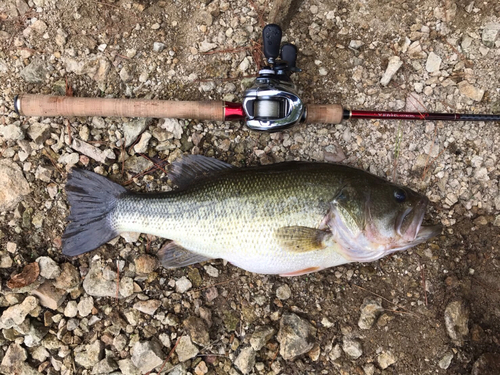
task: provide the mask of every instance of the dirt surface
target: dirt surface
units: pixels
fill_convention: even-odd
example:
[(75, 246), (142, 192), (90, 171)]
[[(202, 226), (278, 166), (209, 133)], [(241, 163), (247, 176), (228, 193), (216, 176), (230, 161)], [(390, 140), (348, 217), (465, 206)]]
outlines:
[[(38, 374), (147, 373), (150, 368), (139, 360), (141, 351), (137, 343), (148, 343), (148, 362), (167, 360), (162, 372), (203, 374), (494, 374), (500, 339), (500, 132), (499, 123), (346, 120), (341, 125), (302, 124), (283, 132), (270, 134), (250, 132), (243, 124), (155, 119), (77, 118), (20, 118), (12, 108), (15, 94), (34, 93), (98, 97), (239, 101), (263, 64), (260, 37), (263, 25), (275, 21), (284, 24), (284, 40), (298, 45), (298, 65), (304, 72), (292, 76), (305, 103), (341, 103), (350, 108), (365, 109), (481, 113), (500, 113), (500, 5), (495, 1), (450, 0), (396, 1), (273, 1), (271, 6), (263, 0), (143, 1), (113, 1), (4, 0), (0, 4), (0, 113), (1, 165), (0, 262), (2, 318), (10, 305), (18, 308), (44, 280), (70, 292), (52, 305), (41, 301), (12, 326), (0, 319), (3, 334), (0, 338), (1, 372)], [(73, 165), (102, 173), (138, 192), (169, 190), (163, 167), (184, 154), (203, 154), (241, 166), (273, 163), (288, 160), (334, 161), (356, 166), (427, 194), (432, 203), (426, 221), (444, 225), (442, 235), (430, 242), (370, 264), (353, 264), (293, 278), (251, 274), (218, 260), (174, 271), (142, 265), (145, 254), (154, 255), (164, 241), (146, 236), (122, 238), (74, 260), (61, 255), (61, 238), (68, 209), (64, 189), (67, 172)], [(70, 262), (81, 280), (75, 285), (65, 284), (43, 268), (36, 287), (13, 291), (6, 282), (42, 256), (51, 258), (62, 274)], [(312, 348), (292, 359), (277, 334), (290, 312), (317, 329), (306, 339)], [(122, 284), (106, 298), (81, 279), (89, 280), (95, 269), (104, 281), (129, 280), (130, 294)], [(358, 324), (369, 300), (378, 305), (373, 324), (364, 330)], [(385, 86), (379, 83), (392, 57), (398, 56), (403, 64)], [(255, 349), (250, 340), (262, 328), (274, 329), (261, 348)], [(144, 313), (139, 303), (160, 303), (152, 314)], [(75, 146), (75, 139), (92, 146), (89, 152)], [(197, 352), (186, 346), (180, 337), (189, 337)], [(207, 331), (209, 341), (196, 337)], [(284, 10), (272, 13), (273, 5)]]

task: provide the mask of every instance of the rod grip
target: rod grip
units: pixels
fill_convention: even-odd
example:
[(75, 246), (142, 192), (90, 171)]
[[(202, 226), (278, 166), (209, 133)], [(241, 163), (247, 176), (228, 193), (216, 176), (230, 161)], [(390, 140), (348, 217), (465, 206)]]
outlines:
[(343, 106), (336, 104), (331, 104), (319, 105), (314, 104), (310, 105), (307, 105), (307, 109), (305, 123), (322, 123), (337, 124), (341, 122), (343, 118)]
[(224, 121), (224, 101), (175, 101), (140, 99), (87, 98), (63, 96), (53, 96), (24, 94), (17, 96), (14, 103), (17, 112), (21, 115), (30, 116), (90, 116), (113, 117), (138, 117), (171, 118)]

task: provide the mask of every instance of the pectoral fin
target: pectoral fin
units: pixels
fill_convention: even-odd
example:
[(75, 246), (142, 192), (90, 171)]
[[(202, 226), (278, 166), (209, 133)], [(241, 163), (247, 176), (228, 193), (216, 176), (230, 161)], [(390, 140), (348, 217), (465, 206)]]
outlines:
[(211, 259), (199, 254), (194, 253), (180, 246), (174, 242), (170, 242), (165, 245), (158, 251), (157, 255), (163, 267), (168, 268), (179, 268), (209, 260)]
[(331, 236), (331, 232), (327, 230), (320, 230), (318, 229), (300, 226), (291, 226), (289, 227), (283, 227), (276, 230), (274, 235), (282, 245), (283, 247), (292, 252), (305, 252), (324, 249), (328, 246), (327, 243)]

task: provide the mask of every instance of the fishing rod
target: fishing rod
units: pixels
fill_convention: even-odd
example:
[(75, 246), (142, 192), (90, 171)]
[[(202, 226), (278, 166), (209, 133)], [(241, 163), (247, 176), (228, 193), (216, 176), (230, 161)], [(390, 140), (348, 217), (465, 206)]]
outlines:
[(282, 30), (277, 24), (269, 24), (263, 28), (263, 51), (268, 63), (259, 73), (252, 87), (245, 91), (242, 103), (218, 101), (179, 101), (136, 99), (86, 98), (24, 94), (14, 97), (14, 108), (19, 115), (28, 116), (82, 116), (127, 117), (175, 118), (220, 121), (235, 121), (244, 120), (249, 129), (259, 131), (279, 131), (290, 127), (298, 123), (324, 123), (339, 124), (342, 120), (357, 119), (440, 120), (447, 121), (500, 121), (500, 115), (486, 114), (440, 113), (381, 111), (353, 110), (345, 109), (340, 104), (305, 104), (300, 98), (290, 77), (295, 72), (302, 71), (296, 67), (297, 49), (293, 44), (287, 43), (281, 46)]

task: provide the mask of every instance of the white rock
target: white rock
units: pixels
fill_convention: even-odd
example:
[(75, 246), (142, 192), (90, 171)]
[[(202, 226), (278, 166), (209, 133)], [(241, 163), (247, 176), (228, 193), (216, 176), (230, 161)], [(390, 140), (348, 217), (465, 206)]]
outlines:
[(494, 43), (500, 30), (500, 23), (489, 23), (484, 26), (484, 27), (482, 35), (482, 41), (486, 46), (491, 48), (494, 47)]
[(148, 342), (136, 342), (132, 350), (132, 362), (143, 374), (151, 371), (155, 368), (159, 366), (163, 363), (163, 354), (161, 350), (160, 345), (154, 341), (150, 341)]
[(22, 303), (15, 305), (11, 306), (4, 311), (0, 318), (0, 329), (7, 329), (12, 327), (23, 323), (27, 315), (38, 306), (38, 300), (32, 296), (27, 296)]
[(290, 287), (286, 284), (284, 284), (277, 288), (276, 292), (276, 296), (281, 300), (286, 300), (290, 298), (291, 296), (291, 291)]
[(78, 313), (77, 302), (75, 301), (69, 301), (66, 306), (64, 311), (64, 315), (67, 317), (71, 318), (75, 317)]
[(45, 256), (36, 259), (39, 265), (40, 271), (40, 275), (45, 278), (48, 279), (54, 279), (58, 277), (59, 276), (61, 272), (60, 268), (56, 262), (49, 257)]
[(156, 52), (162, 52), (164, 50), (165, 46), (166, 45), (160, 42), (154, 42), (153, 45), (153, 51)]
[(180, 139), (183, 133), (183, 129), (181, 124), (180, 124), (179, 120), (170, 118), (165, 118), (163, 123), (160, 127), (172, 133), (176, 139)]
[(219, 276), (219, 270), (211, 265), (206, 265), (204, 268), (208, 275), (215, 278)]
[(89, 297), (82, 297), (78, 303), (77, 307), (79, 315), (83, 317), (90, 315), (94, 307), (94, 305), (93, 298), (89, 296)]
[(256, 353), (252, 347), (247, 347), (243, 349), (242, 349), (240, 353), (234, 362), (235, 366), (244, 374), (248, 374), (253, 368), (255, 364)]
[(445, 354), (439, 362), (438, 365), (440, 368), (445, 370), (449, 367), (454, 356), (454, 355), (452, 351), (449, 351), (445, 353)]
[(184, 276), (175, 282), (176, 290), (177, 293), (184, 293), (191, 289), (192, 285), (191, 281)]
[(432, 73), (439, 71), (442, 60), (440, 56), (439, 56), (433, 52), (431, 52), (428, 57), (427, 59), (425, 69), (426, 67), (427, 72)]
[(182, 336), (179, 340), (178, 342), (175, 350), (177, 354), (179, 361), (179, 362), (183, 362), (196, 356), (199, 352), (198, 348), (192, 343), (190, 337), (188, 336)]
[(199, 46), (199, 51), (202, 53), (207, 52), (216, 48), (218, 44), (214, 43), (209, 43), (209, 42), (205, 40), (206, 41), (201, 42)]
[(15, 208), (18, 203), (22, 200), (23, 196), (29, 194), (31, 190), (28, 183), (23, 174), (20, 167), (15, 163), (8, 159), (0, 160), (0, 211), (9, 211)]
[(394, 356), (390, 351), (385, 351), (387, 352), (382, 352), (377, 358), (377, 362), (378, 362), (381, 369), (385, 369), (390, 366), (396, 362), (396, 358)]
[(21, 140), (25, 138), (24, 132), (23, 131), (20, 126), (20, 123), (16, 122), (15, 124), (12, 124), (0, 127), (0, 137), (2, 137), (4, 141), (5, 140)]
[(342, 346), (342, 348), (346, 354), (355, 359), (359, 358), (363, 353), (361, 344), (358, 340), (350, 338), (344, 338)]
[(471, 99), (478, 102), (482, 100), (484, 94), (484, 90), (477, 88), (466, 81), (461, 81), (458, 85), (459, 90), (461, 94), (466, 96)]
[(387, 86), (388, 84), (403, 64), (403, 63), (399, 57), (400, 56), (392, 56), (389, 60), (389, 62), (387, 68), (380, 81), (380, 82), (383, 86)]

